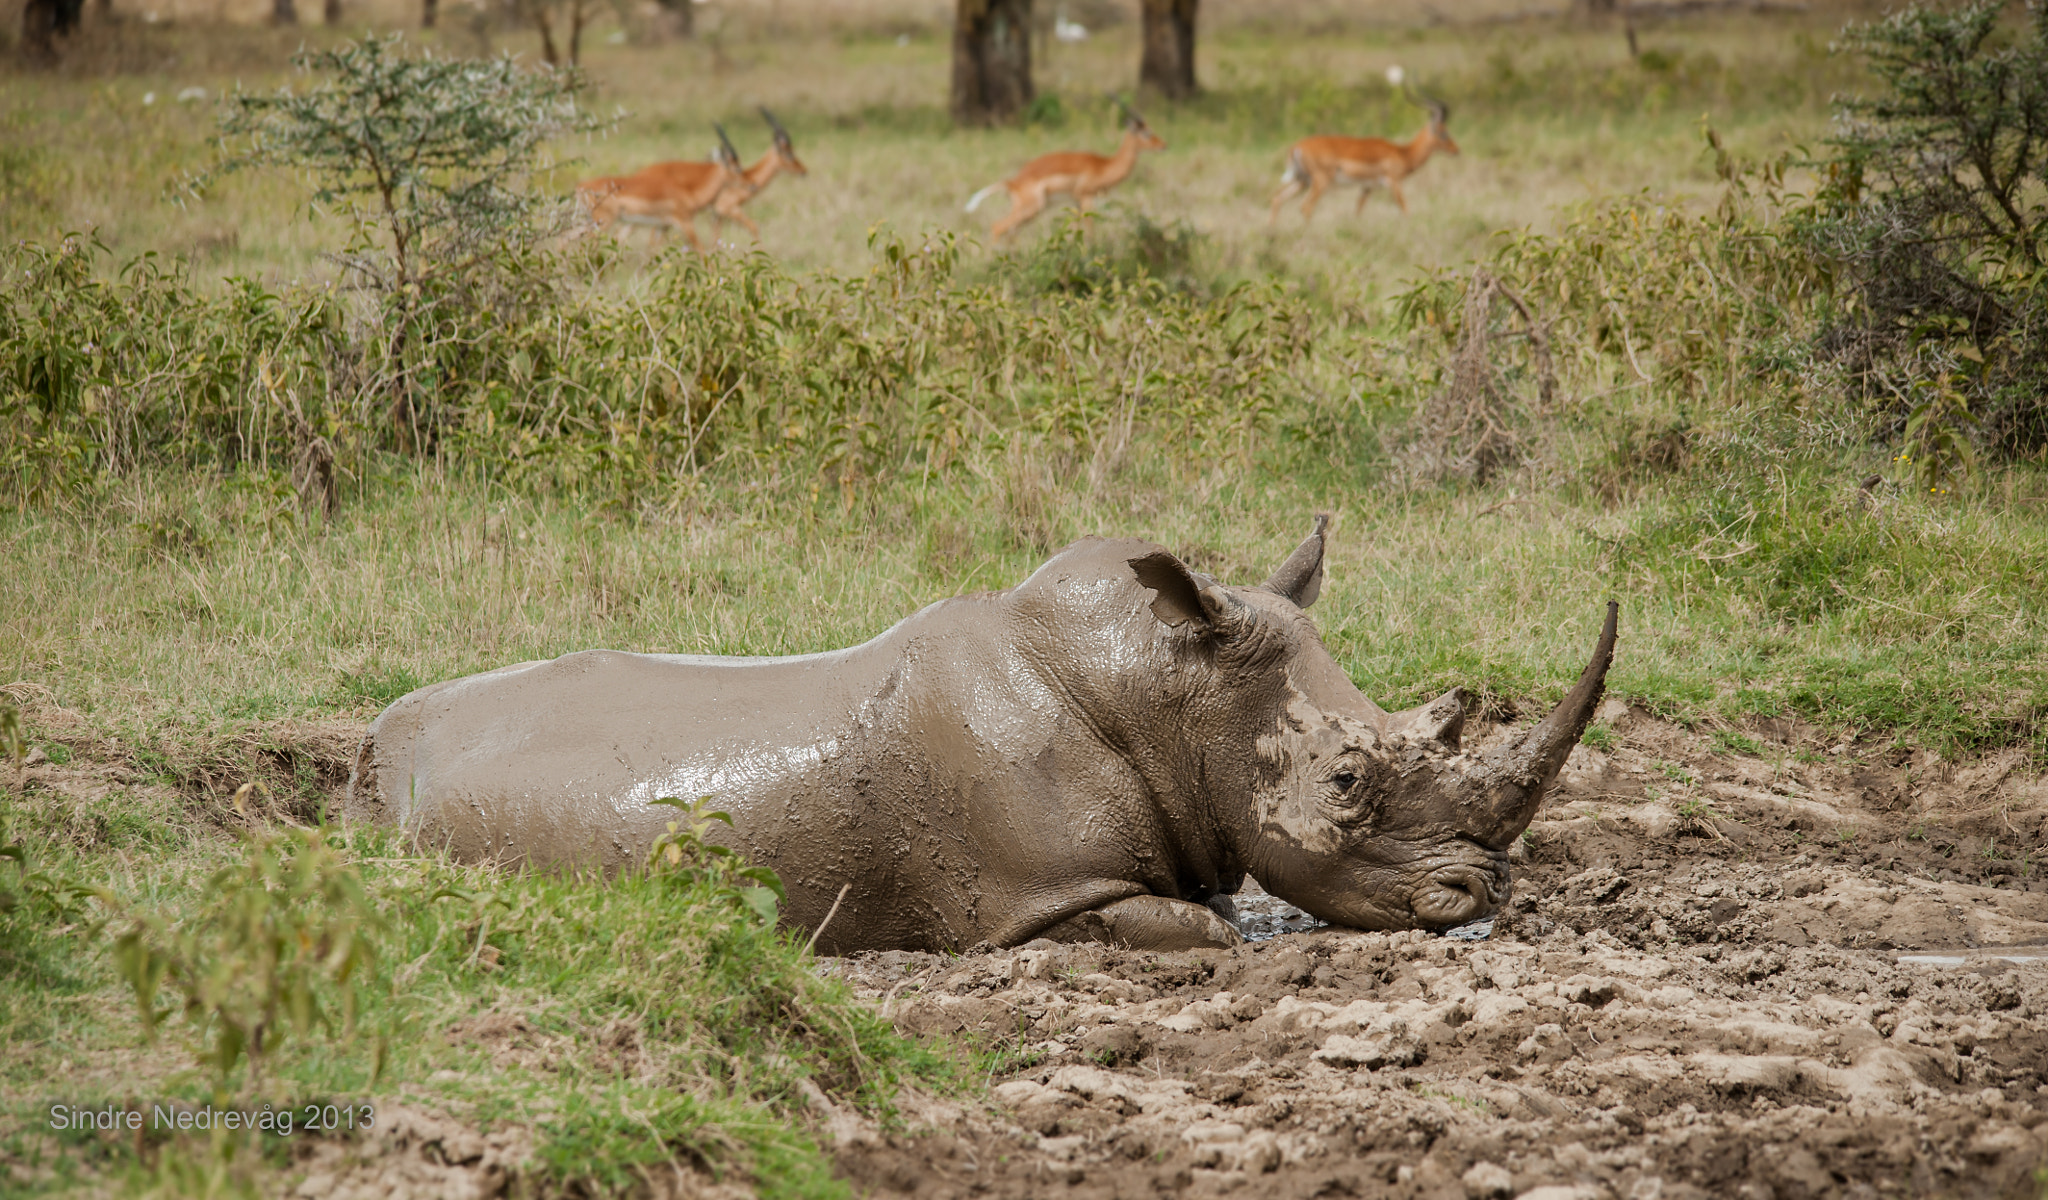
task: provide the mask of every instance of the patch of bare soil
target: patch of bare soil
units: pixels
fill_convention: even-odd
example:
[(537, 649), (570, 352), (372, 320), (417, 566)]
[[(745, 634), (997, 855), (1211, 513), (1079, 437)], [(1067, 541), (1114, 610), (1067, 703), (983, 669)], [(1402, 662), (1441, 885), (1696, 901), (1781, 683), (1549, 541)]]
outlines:
[(2048, 837), (2048, 784), (2016, 773), (2017, 756), (1957, 765), (1879, 745), (1812, 745), (1812, 731), (1786, 726), (1751, 731), (1764, 755), (1718, 754), (1716, 742), (1610, 704), (1601, 716), (1621, 737), (1608, 751), (1581, 746), (1520, 851), (1515, 898), (1489, 940), (1314, 928), (1219, 952), (1159, 954), (1045, 942), (966, 960), (895, 952), (841, 960), (836, 969), (910, 1033), (1016, 1039), (1030, 1064), (995, 1082), (993, 1105), (896, 1136), (871, 1131), (840, 1141), (840, 1165), (857, 1187), (874, 1195), (1139, 1197), (1183, 1195), (1613, 1198), (1928, 1195), (2038, 1197), (2048, 1191), (2048, 885), (2038, 864)]

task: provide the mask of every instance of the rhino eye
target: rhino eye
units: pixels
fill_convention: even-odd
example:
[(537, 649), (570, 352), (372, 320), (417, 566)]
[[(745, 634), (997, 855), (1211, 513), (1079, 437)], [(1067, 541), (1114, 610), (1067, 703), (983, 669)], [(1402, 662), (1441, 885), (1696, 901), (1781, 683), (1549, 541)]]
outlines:
[(1339, 772), (1331, 777), (1330, 781), (1339, 791), (1348, 793), (1357, 782), (1357, 777), (1349, 772)]

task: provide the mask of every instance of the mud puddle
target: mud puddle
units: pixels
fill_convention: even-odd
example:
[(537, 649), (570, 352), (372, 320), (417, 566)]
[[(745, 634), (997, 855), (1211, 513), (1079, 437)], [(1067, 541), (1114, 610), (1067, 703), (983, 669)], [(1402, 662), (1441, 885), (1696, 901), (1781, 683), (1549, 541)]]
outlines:
[(2048, 787), (2001, 759), (1957, 765), (1877, 747), (1798, 759), (1810, 731), (1763, 727), (1764, 756), (1717, 755), (1708, 740), (1612, 705), (1602, 716), (1623, 738), (1610, 754), (1582, 746), (1518, 853), (1516, 894), (1487, 936), (1365, 933), (1321, 927), (1270, 896), (1237, 897), (1251, 943), (1231, 951), (1160, 954), (1045, 943), (968, 959), (898, 953), (843, 959), (833, 968), (910, 1033), (1013, 1046), (1018, 1066), (995, 1081), (991, 1105), (960, 1110), (904, 1135), (869, 1130), (840, 1143), (841, 1169), (869, 1195), (1147, 1197), (1167, 1195), (1533, 1197), (1537, 1200), (1928, 1195), (2039, 1197), (2048, 1167), (2048, 884), (2036, 866), (2048, 841)]

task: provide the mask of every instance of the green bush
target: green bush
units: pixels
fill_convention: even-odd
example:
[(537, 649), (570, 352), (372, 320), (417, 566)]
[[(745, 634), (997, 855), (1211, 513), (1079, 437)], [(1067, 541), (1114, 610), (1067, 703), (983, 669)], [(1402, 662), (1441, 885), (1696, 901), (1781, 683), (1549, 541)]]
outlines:
[[(131, 987), (145, 1031), (151, 1033), (171, 1010), (156, 1008), (157, 993), (167, 986), (174, 991), (201, 1044), (200, 1062), (211, 1070), (216, 1095), (225, 1097), (234, 1068), (246, 1057), (252, 1086), (260, 1078), (265, 1062), (291, 1034), (352, 1037), (365, 990), (380, 983), (378, 946), (384, 923), (337, 839), (319, 829), (252, 832), (241, 860), (215, 872), (205, 885), (200, 908), (180, 919), (128, 909), (109, 894), (105, 897), (122, 920), (113, 948), (117, 971)], [(376, 1058), (380, 1069), (385, 1049), (380, 1040)], [(238, 803), (252, 790), (246, 785), (237, 796)]]
[(181, 269), (140, 258), (107, 281), (93, 272), (94, 243), (0, 249), (0, 270), (35, 283), (0, 300), (0, 465), (23, 500), (67, 493), (144, 465), (240, 465), (280, 470), (301, 460), (309, 437), (327, 438), (349, 474), (362, 479), (378, 453), (428, 447), (448, 465), (528, 486), (591, 490), (632, 502), (675, 500), (704, 471), (723, 468), (762, 478), (787, 468), (847, 490), (880, 473), (961, 471), (968, 448), (1034, 435), (1088, 447), (1116, 426), (1172, 430), (1188, 465), (1251, 451), (1267, 422), (1301, 387), (1293, 373), (1310, 344), (1310, 312), (1278, 285), (1244, 285), (1212, 301), (1177, 293), (1153, 279), (1111, 279), (1088, 291), (1016, 298), (1003, 283), (961, 281), (951, 239), (939, 235), (919, 244), (878, 234), (872, 270), (850, 278), (793, 275), (768, 259), (663, 255), (629, 295), (565, 285), (557, 261), (536, 254), (514, 273), (538, 282), (524, 304), (430, 342), (412, 378), (432, 388), (416, 413), (432, 433), (414, 444), (388, 421), (388, 387), (363, 375), (340, 302), (318, 288), (280, 297), (238, 281), (223, 296), (203, 293)]
[(1880, 397), (1931, 488), (1970, 467), (1968, 448), (1976, 438), (2005, 453), (2030, 453), (2048, 444), (2048, 210), (2040, 199), (2048, 183), (2048, 6), (2030, 4), (2028, 25), (2013, 31), (2002, 22), (2005, 0), (1978, 0), (1947, 11), (1911, 6), (1878, 22), (1847, 27), (1841, 45), (1866, 59), (1883, 90), (1845, 104), (1823, 187), (1802, 231), (1813, 252), (1836, 267), (1847, 302), (1817, 340), (1822, 352), (1842, 364), (1862, 390)]

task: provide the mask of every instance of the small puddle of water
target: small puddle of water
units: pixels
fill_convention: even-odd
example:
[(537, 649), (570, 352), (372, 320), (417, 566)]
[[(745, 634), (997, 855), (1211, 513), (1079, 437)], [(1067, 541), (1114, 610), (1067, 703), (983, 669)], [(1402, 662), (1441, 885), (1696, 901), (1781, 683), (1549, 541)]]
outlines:
[[(1247, 877), (1241, 890), (1231, 897), (1236, 909), (1238, 928), (1248, 942), (1269, 940), (1283, 934), (1304, 932), (1329, 926), (1311, 915), (1264, 891), (1256, 881)], [(1490, 937), (1493, 929), (1493, 917), (1487, 917), (1444, 931), (1442, 936), (1465, 941), (1484, 941)]]
[(1974, 960), (1979, 962), (1996, 961), (2023, 965), (2048, 963), (2048, 952), (1996, 953), (1986, 949), (1960, 952), (1940, 953), (1900, 953), (1895, 960), (1902, 965), (1948, 968), (1962, 967)]

